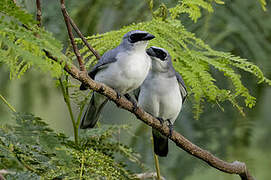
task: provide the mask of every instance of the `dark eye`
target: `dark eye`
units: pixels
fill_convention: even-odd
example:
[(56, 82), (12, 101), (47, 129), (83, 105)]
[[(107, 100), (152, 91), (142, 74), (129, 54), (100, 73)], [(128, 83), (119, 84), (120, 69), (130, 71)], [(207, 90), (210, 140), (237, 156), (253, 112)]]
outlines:
[(165, 60), (167, 56), (167, 52), (166, 54), (165, 52), (161, 50), (157, 50), (156, 53), (157, 57), (162, 60)]
[(146, 35), (145, 33), (134, 33), (136, 34), (131, 34), (129, 40), (131, 43), (134, 43), (142, 40)]

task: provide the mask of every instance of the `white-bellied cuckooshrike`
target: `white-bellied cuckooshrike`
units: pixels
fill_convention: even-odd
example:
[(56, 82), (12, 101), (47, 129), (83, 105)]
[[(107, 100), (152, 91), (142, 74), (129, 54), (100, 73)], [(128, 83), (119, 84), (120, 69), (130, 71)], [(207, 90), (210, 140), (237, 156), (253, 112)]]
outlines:
[[(126, 96), (128, 100), (132, 100), (128, 94), (130, 92), (134, 90), (140, 86), (143, 82), (147, 75), (151, 66), (151, 61), (150, 57), (146, 54), (146, 48), (149, 40), (155, 38), (155, 36), (147, 32), (138, 30), (134, 30), (129, 32), (124, 35), (121, 44), (115, 48), (105, 53), (89, 73), (89, 76), (93, 79), (98, 82), (104, 83), (112, 88), (118, 93), (119, 98), (121, 94)], [(108, 100), (105, 96), (95, 92), (93, 93), (88, 106), (81, 121), (80, 128), (84, 129), (89, 128), (93, 128), (97, 122), (99, 118), (102, 109)], [(81, 90), (86, 90), (84, 83), (80, 87)]]
[[(143, 108), (147, 112), (158, 119), (162, 124), (166, 120), (170, 129), (170, 137), (172, 132), (172, 125), (178, 116), (181, 109), (184, 101), (187, 95), (186, 87), (182, 78), (179, 73), (175, 71), (172, 64), (170, 55), (165, 49), (157, 47), (152, 46), (145, 52), (151, 57), (152, 61), (152, 65), (146, 79), (140, 87), (137, 95), (136, 96), (138, 100), (138, 106)], [(167, 156), (168, 152), (168, 138), (156, 130), (152, 129), (153, 138), (154, 142), (154, 151), (156, 155), (163, 156)]]

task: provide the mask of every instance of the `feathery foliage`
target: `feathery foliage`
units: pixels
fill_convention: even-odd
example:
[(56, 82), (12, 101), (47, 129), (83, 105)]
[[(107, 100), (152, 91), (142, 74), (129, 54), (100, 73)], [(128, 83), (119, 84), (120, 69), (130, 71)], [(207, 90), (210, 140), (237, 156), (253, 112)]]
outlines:
[[(195, 112), (195, 117), (199, 119), (199, 115), (202, 111), (204, 100), (217, 103), (229, 100), (243, 115), (242, 105), (236, 101), (239, 96), (243, 97), (246, 106), (250, 108), (255, 105), (256, 100), (242, 83), (240, 74), (235, 70), (236, 68), (250, 73), (257, 77), (260, 83), (265, 82), (271, 84), (270, 80), (266, 79), (260, 69), (255, 65), (246, 60), (227, 53), (216, 51), (211, 48), (192, 33), (186, 30), (184, 26), (176, 18), (183, 13), (188, 13), (190, 18), (195, 22), (201, 15), (201, 8), (205, 9), (211, 13), (213, 9), (210, 1), (198, 0), (193, 1), (182, 1), (174, 7), (169, 9), (163, 4), (157, 10), (153, 12), (153, 19), (150, 21), (134, 24), (124, 27), (117, 31), (113, 31), (103, 34), (89, 37), (90, 43), (102, 54), (106, 51), (115, 47), (119, 44), (123, 34), (130, 30), (139, 29), (148, 31), (154, 34), (156, 37), (149, 45), (161, 46), (169, 51), (173, 59), (176, 70), (180, 72), (189, 88), (190, 93), (193, 97)], [(0, 6), (0, 11), (4, 14), (0, 26), (3, 26), (0, 31), (1, 37), (1, 61), (7, 63), (10, 69), (12, 77), (16, 75), (19, 76), (25, 72), (32, 64), (46, 71), (52, 72), (54, 76), (59, 76), (63, 71), (61, 67), (44, 56), (43, 49), (49, 50), (54, 55), (62, 59), (69, 60), (68, 56), (64, 56), (61, 52), (61, 44), (57, 41), (48, 33), (42, 29), (38, 29), (35, 22), (30, 15), (23, 11), (10, 0), (4, 0)], [(210, 68), (214, 68), (222, 72), (232, 83), (232, 87), (224, 89), (216, 85), (215, 79), (210, 72)], [(86, 59), (92, 56), (86, 47), (81, 49), (81, 51)], [(93, 57), (87, 64), (88, 66), (95, 61)], [(151, 10), (153, 6), (153, 1), (149, 2)], [(224, 2), (216, 0), (215, 3), (222, 4)], [(11, 14), (12, 8), (16, 10)], [(82, 43), (79, 39), (77, 42)]]
[[(183, 0), (173, 8), (172, 8), (169, 10), (173, 19), (175, 19), (180, 15), (183, 13), (187, 13), (191, 19), (195, 22), (196, 22), (198, 18), (200, 18), (202, 14), (201, 13), (201, 7), (209, 12), (213, 12), (213, 9), (211, 4), (210, 1), (200, 0), (195, 0), (191, 1), (187, 0)], [(223, 4), (223, 1), (218, 0), (217, 3)]]
[[(271, 48), (270, 44), (271, 28), (271, 22), (270, 7), (268, 6), (268, 11), (264, 12), (258, 2), (254, 0), (244, 1), (235, 0), (235, 1), (227, 0), (225, 1), (226, 7), (224, 8), (217, 6), (213, 14), (205, 14), (203, 18), (199, 19), (197, 24), (192, 23), (188, 24), (189, 30), (195, 32), (195, 34), (206, 41), (212, 47), (244, 56), (246, 57), (252, 62), (259, 65), (266, 77), (270, 77), (270, 54)], [(226, 117), (223, 117), (215, 108), (213, 111), (207, 110), (204, 114), (202, 119), (204, 124), (213, 123), (218, 116), (222, 119), (225, 119), (218, 124), (221, 127), (227, 127), (231, 129), (226, 135), (229, 141), (226, 140), (219, 144), (222, 148), (230, 146), (234, 146), (233, 149), (240, 149), (250, 147), (255, 131), (255, 125), (262, 113), (261, 111), (267, 106), (262, 104), (265, 98), (264, 96), (265, 86), (257, 84), (256, 80), (252, 75), (241, 70), (236, 69), (242, 76), (242, 81), (246, 83), (246, 87), (251, 90), (259, 102), (254, 110), (250, 111), (247, 117), (243, 119), (233, 114), (235, 114), (229, 106), (224, 106), (227, 113)], [(224, 82), (222, 78), (220, 84), (228, 85), (228, 82)], [(207, 140), (214, 138), (214, 135)], [(228, 124), (226, 126), (226, 119)], [(209, 120), (203, 120), (204, 118)]]
[(126, 129), (127, 126), (120, 127), (114, 126), (104, 126), (93, 131), (83, 132), (81, 134), (80, 145), (78, 146), (68, 139), (64, 134), (56, 133), (45, 123), (39, 118), (31, 114), (21, 113), (14, 113), (14, 117), (16, 118), (16, 125), (13, 126), (1, 125), (0, 130), (0, 169), (8, 169), (8, 170), (16, 173), (7, 174), (7, 179), (13, 179), (20, 176), (31, 179), (38, 179), (42, 177), (46, 179), (60, 178), (71, 179), (99, 179), (103, 177), (106, 177), (110, 179), (133, 179), (131, 172), (126, 169), (124, 162), (116, 162), (115, 158), (115, 154), (119, 153), (127, 159), (129, 159), (134, 162), (139, 157), (130, 148), (115, 140), (114, 135), (117, 132), (121, 129)]
[(261, 5), (263, 10), (266, 11), (267, 10), (266, 7), (267, 3), (266, 5), (266, 0), (257, 0), (259, 1)]
[[(123, 35), (128, 31), (138, 29), (148, 31), (155, 35), (156, 39), (152, 40), (150, 45), (160, 46), (168, 50), (172, 56), (174, 67), (183, 77), (188, 87), (190, 99), (194, 103), (195, 117), (199, 119), (199, 115), (203, 110), (203, 106), (206, 100), (214, 103), (229, 101), (243, 114), (242, 105), (238, 100), (242, 97), (246, 106), (250, 108), (254, 106), (256, 101), (242, 82), (242, 77), (238, 70), (250, 73), (257, 78), (259, 83), (265, 82), (271, 85), (270, 79), (265, 78), (261, 70), (255, 65), (247, 60), (228, 53), (217, 51), (213, 49), (186, 29), (178, 18), (185, 13), (196, 23), (202, 15), (202, 9), (213, 12), (212, 3), (223, 4), (221, 0), (192, 0), (183, 0), (174, 7), (169, 9), (165, 4), (161, 4), (157, 10), (152, 12), (153, 20), (123, 27), (119, 30), (88, 37), (89, 41), (101, 54), (117, 46), (120, 42)], [(138, 156), (128, 147), (115, 140), (113, 134), (119, 129), (114, 126), (102, 127), (90, 132), (82, 132), (79, 138), (79, 145), (76, 145), (63, 134), (59, 134), (50, 129), (41, 119), (29, 114), (14, 113), (18, 124), (11, 126), (0, 126), (0, 168), (17, 171), (16, 173), (7, 175), (7, 179), (13, 179), (18, 177), (26, 179), (37, 179), (41, 177), (49, 179), (57, 178), (76, 179), (99, 179), (106, 177), (113, 179), (124, 179), (133, 178), (130, 171), (126, 169), (122, 162), (115, 161), (115, 155), (119, 153), (133, 162), (138, 162)], [(1, 0), (0, 5), (0, 63), (6, 64), (10, 71), (11, 78), (19, 77), (32, 66), (41, 69), (45, 72), (50, 72), (53, 77), (60, 77), (63, 73), (63, 66), (49, 60), (44, 54), (43, 49), (50, 51), (53, 55), (66, 62), (75, 57), (68, 52), (65, 56), (62, 52), (62, 44), (54, 38), (49, 32), (37, 27), (37, 23), (32, 16), (20, 8), (11, 0)], [(217, 85), (216, 78), (211, 73), (211, 69), (222, 72), (232, 85), (226, 89)], [(82, 93), (74, 90), (70, 96), (80, 108), (87, 98), (82, 99)], [(94, 63), (95, 59), (85, 47), (81, 51), (88, 67)], [(260, 0), (264, 9), (266, 0)], [(153, 8), (153, 1), (149, 1), (151, 10)], [(77, 40), (78, 45), (83, 43)], [(250, 26), (254, 23), (249, 22)], [(74, 85), (66, 85), (75, 87)]]
[(40, 69), (45, 72), (51, 72), (54, 77), (59, 77), (63, 72), (63, 68), (57, 63), (53, 62), (45, 56), (43, 49), (51, 52), (55, 56), (65, 60), (67, 58), (61, 53), (62, 47), (61, 43), (54, 38), (51, 33), (47, 32), (42, 28), (38, 28), (37, 23), (30, 14), (23, 10), (19, 7), (11, 0), (4, 0), (0, 2), (0, 14), (1, 18), (0, 23), (0, 62), (7, 64), (10, 70), (10, 78), (19, 77), (28, 69), (32, 66)]
[[(259, 83), (265, 82), (271, 85), (271, 81), (269, 79), (265, 78), (261, 70), (255, 65), (247, 60), (228, 53), (217, 51), (211, 48), (200, 39), (196, 37), (193, 33), (187, 31), (180, 21), (176, 19), (179, 14), (185, 12), (187, 8), (197, 14), (190, 14), (190, 16), (195, 22), (200, 15), (193, 8), (198, 8), (203, 7), (209, 11), (212, 11), (212, 6), (206, 2), (200, 0), (196, 6), (193, 2), (191, 6), (181, 4), (168, 10), (165, 5), (161, 5), (159, 9), (155, 11), (153, 20), (123, 27), (123, 28), (117, 31), (112, 31), (107, 33), (94, 35), (88, 38), (91, 44), (102, 54), (108, 50), (117, 46), (120, 42), (123, 35), (130, 30), (138, 29), (150, 32), (157, 37), (149, 43), (152, 45), (162, 47), (168, 50), (172, 57), (175, 69), (181, 74), (186, 84), (189, 88), (189, 94), (194, 96), (193, 97), (195, 112), (195, 117), (199, 119), (199, 115), (202, 111), (202, 106), (205, 100), (215, 103), (227, 100), (229, 101), (243, 114), (242, 105), (236, 100), (241, 96), (244, 100), (245, 106), (251, 108), (256, 104), (256, 99), (251, 95), (246, 87), (242, 83), (240, 74), (234, 69), (239, 69), (252, 74), (257, 77)], [(210, 68), (214, 68), (225, 75), (233, 85), (227, 89), (220, 88), (216, 83), (216, 80), (210, 72)], [(84, 55), (85, 58), (90, 59), (85, 65), (89, 66), (94, 63), (95, 59), (87, 49), (82, 47), (81, 51)], [(191, 2), (182, 1), (182, 3), (187, 3)], [(77, 43), (82, 43), (79, 39)], [(164, 12), (169, 12), (169, 14)]]

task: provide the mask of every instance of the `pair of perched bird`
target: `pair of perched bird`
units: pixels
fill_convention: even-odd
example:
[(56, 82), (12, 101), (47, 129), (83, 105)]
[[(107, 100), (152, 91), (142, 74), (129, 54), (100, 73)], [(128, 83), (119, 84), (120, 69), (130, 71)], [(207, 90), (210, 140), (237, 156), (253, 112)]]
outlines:
[[(134, 104), (135, 108), (138, 106), (143, 108), (147, 112), (158, 119), (162, 123), (166, 120), (171, 131), (172, 131), (172, 125), (176, 119), (180, 111), (187, 94), (186, 88), (183, 80), (179, 73), (174, 70), (169, 53), (165, 49), (153, 46), (146, 50), (147, 45), (149, 40), (155, 38), (155, 36), (145, 31), (134, 30), (129, 32), (124, 35), (121, 44), (115, 48), (105, 53), (102, 57), (89, 73), (89, 76), (96, 81), (103, 83), (111, 87), (117, 92), (118, 96), (123, 95)], [(89, 128), (93, 128), (97, 122), (102, 109), (108, 100), (105, 96), (95, 92), (93, 92), (90, 102), (81, 121), (80, 128), (84, 129)], [(158, 130), (153, 129), (154, 149), (155, 153), (160, 156), (166, 156), (168, 152), (168, 138), (157, 131)], [(128, 93), (136, 89), (139, 88), (138, 92), (135, 96), (137, 99), (138, 104), (132, 99)], [(81, 90), (86, 90), (84, 83), (80, 87)]]

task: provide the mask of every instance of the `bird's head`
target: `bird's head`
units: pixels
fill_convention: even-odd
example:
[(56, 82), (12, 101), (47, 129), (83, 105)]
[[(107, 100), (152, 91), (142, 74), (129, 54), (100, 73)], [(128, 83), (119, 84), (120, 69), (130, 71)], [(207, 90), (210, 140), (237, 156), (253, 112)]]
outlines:
[(172, 65), (171, 58), (169, 54), (165, 49), (158, 47), (152, 46), (146, 50), (147, 54), (151, 57), (152, 61), (152, 68), (153, 70), (162, 71), (167, 71), (168, 69), (172, 67)]
[(154, 38), (155, 38), (155, 36), (145, 31), (135, 30), (134, 30), (127, 33), (123, 36), (123, 43), (124, 43), (131, 47), (141, 49), (145, 51), (146, 46), (147, 48), (148, 41)]

